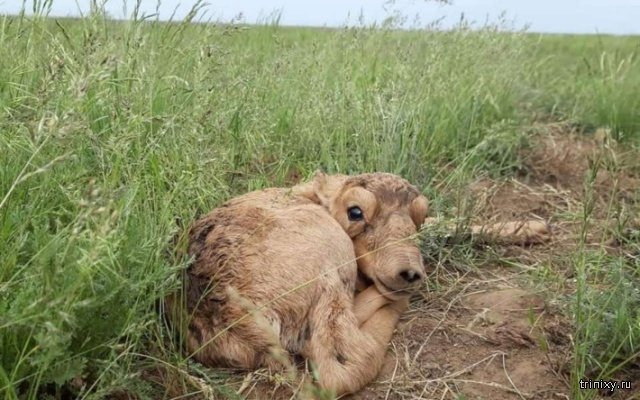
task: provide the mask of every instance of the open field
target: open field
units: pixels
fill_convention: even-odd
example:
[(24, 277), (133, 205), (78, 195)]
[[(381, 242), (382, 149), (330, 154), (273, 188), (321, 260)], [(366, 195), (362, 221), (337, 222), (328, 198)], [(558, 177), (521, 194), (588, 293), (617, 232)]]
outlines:
[[(389, 353), (389, 365), (376, 382), (354, 398), (535, 399), (590, 399), (607, 395), (596, 390), (579, 390), (579, 379), (623, 379), (631, 382), (632, 390), (613, 392), (615, 400), (640, 397), (640, 37), (552, 36), (499, 32), (491, 26), (479, 31), (425, 32), (362, 28), (328, 30), (304, 28), (221, 26), (182, 23), (112, 22), (95, 13), (79, 20), (0, 16), (0, 395), (5, 399), (81, 399), (268, 398), (272, 392), (285, 399), (301, 392), (300, 376), (293, 379), (264, 371), (250, 374), (209, 369), (189, 360), (158, 312), (159, 299), (179, 288), (179, 273), (188, 261), (173, 255), (170, 243), (196, 216), (249, 189), (296, 184), (317, 169), (345, 173), (389, 171), (410, 179), (431, 199), (433, 216), (458, 225), (460, 231), (448, 236), (439, 224), (427, 226), (422, 235), (430, 276), (399, 327)], [(521, 218), (545, 218), (554, 229), (553, 241), (540, 246), (476, 245), (465, 238), (464, 229), (470, 224)]]

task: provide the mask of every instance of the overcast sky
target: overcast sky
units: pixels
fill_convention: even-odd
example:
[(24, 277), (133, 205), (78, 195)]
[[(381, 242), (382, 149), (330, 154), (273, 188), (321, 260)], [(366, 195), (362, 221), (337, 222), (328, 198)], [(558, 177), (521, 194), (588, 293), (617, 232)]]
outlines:
[[(391, 4), (384, 0), (333, 0), (313, 1), (291, 0), (209, 0), (210, 5), (206, 9), (205, 20), (228, 21), (242, 13), (242, 22), (250, 23), (263, 22), (275, 11), (281, 12), (280, 25), (337, 26), (357, 24), (361, 15), (365, 23), (381, 22), (394, 10), (400, 10), (402, 14), (408, 17), (408, 27), (415, 23), (416, 15), (421, 26), (440, 19), (441, 26), (448, 27), (458, 22), (463, 13), (466, 20), (482, 25), (486, 21), (495, 22), (502, 12), (506, 12), (506, 17), (516, 29), (528, 25), (531, 32), (584, 33), (640, 34), (640, 0), (453, 0), (451, 5), (425, 0), (397, 0)], [(76, 16), (79, 10), (87, 11), (91, 0), (53, 0), (51, 15), (60, 16)], [(169, 19), (175, 9), (177, 18), (182, 18), (189, 10), (196, 0), (161, 0), (159, 8), (160, 19)], [(114, 17), (122, 18), (126, 15), (123, 10), (125, 3), (128, 15), (132, 12), (134, 0), (109, 0), (106, 4), (107, 11)], [(0, 0), (0, 13), (18, 13), (22, 5), (22, 0)], [(146, 14), (154, 14), (159, 0), (141, 0), (142, 12)], [(34, 0), (27, 0), (28, 9)]]

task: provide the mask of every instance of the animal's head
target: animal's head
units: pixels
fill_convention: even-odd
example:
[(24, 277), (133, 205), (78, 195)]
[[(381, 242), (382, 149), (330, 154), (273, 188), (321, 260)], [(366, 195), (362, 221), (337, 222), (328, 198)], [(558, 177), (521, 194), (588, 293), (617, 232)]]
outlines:
[(428, 201), (416, 188), (403, 178), (392, 174), (384, 173), (363, 174), (355, 176), (335, 175), (328, 175), (318, 172), (307, 186), (308, 197), (325, 207), (351, 238), (353, 242), (360, 275), (374, 283), (380, 292), (393, 300), (407, 295), (423, 280), (425, 273), (421, 253), (415, 238), (416, 234), (428, 213)]

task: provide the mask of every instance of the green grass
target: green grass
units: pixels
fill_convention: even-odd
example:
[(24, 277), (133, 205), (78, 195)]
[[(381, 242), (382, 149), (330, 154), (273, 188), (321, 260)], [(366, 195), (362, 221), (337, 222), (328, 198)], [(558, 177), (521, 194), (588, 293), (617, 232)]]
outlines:
[[(508, 176), (519, 168), (518, 150), (526, 143), (525, 128), (538, 116), (570, 119), (590, 130), (604, 126), (632, 147), (640, 140), (640, 67), (638, 57), (640, 38), (538, 36), (494, 31), (409, 32), (364, 28), (327, 30), (270, 26), (254, 27), (132, 21), (114, 23), (97, 13), (80, 20), (0, 16), (0, 393), (5, 399), (77, 396), (84, 398), (105, 398), (119, 390), (129, 390), (144, 398), (162, 398), (162, 388), (143, 378), (141, 371), (168, 364), (176, 371), (204, 369), (184, 361), (156, 309), (157, 302), (179, 285), (175, 273), (184, 265), (165, 256), (171, 237), (190, 220), (234, 195), (268, 186), (288, 184), (291, 173), (307, 176), (316, 169), (347, 173), (386, 171), (401, 174), (426, 190), (437, 213), (446, 214), (463, 199), (441, 196), (432, 183), (435, 178), (449, 188), (461, 187), (476, 175)], [(574, 377), (598, 366), (605, 374), (639, 351), (640, 328), (637, 261), (582, 252), (576, 264), (580, 287), (576, 315), (578, 328)], [(630, 290), (603, 297), (594, 291), (594, 267), (613, 286)], [(193, 391), (193, 382), (177, 371), (174, 386)], [(215, 374), (201, 374), (222, 391)], [(610, 322), (606, 309), (618, 310)]]
[(631, 138), (637, 140), (640, 130), (640, 124), (637, 111), (640, 107), (640, 98), (634, 94), (640, 90), (640, 41), (637, 37), (555, 35), (530, 39), (537, 67), (532, 73), (530, 90), (534, 91), (534, 102), (537, 106), (551, 114), (574, 119), (590, 130), (600, 127), (605, 127), (611, 129), (616, 139)]
[[(608, 203), (607, 219), (613, 222), (611, 230), (604, 238), (608, 237), (619, 243), (625, 251), (618, 255), (608, 253), (603, 248), (595, 249), (587, 247), (589, 231), (596, 229), (592, 220), (595, 209), (595, 192), (594, 187), (599, 170), (605, 166), (612, 167), (607, 161), (595, 160), (585, 180), (584, 201), (578, 217), (581, 221), (578, 251), (574, 254), (576, 289), (573, 305), (573, 316), (576, 327), (571, 380), (574, 398), (579, 399), (596, 398), (598, 392), (578, 390), (580, 379), (612, 380), (617, 379), (636, 380), (620, 372), (632, 365), (637, 374), (640, 358), (640, 243), (638, 239), (638, 227), (630, 223), (631, 215), (637, 215), (639, 205), (636, 197), (631, 210), (628, 205), (612, 201)], [(617, 186), (613, 185), (611, 194), (615, 197)], [(613, 169), (622, 167), (614, 164)]]

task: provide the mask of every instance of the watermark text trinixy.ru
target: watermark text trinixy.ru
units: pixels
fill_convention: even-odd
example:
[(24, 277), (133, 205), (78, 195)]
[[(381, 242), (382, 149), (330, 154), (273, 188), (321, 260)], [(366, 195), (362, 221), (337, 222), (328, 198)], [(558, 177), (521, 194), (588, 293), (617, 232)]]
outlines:
[(579, 385), (580, 389), (585, 389), (583, 390), (592, 389), (606, 390), (611, 393), (612, 393), (619, 389), (624, 390), (631, 390), (631, 381), (613, 381), (601, 380), (579, 379)]

